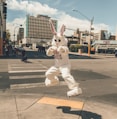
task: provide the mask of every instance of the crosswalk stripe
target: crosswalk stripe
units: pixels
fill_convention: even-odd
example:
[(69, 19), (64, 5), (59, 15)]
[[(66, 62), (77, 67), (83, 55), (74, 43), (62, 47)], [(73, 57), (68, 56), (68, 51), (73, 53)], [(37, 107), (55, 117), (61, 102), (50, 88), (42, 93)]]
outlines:
[(42, 67), (47, 69), (49, 67), (42, 65), (44, 64), (40, 64), (41, 66)]
[(47, 71), (47, 67), (42, 64), (37, 63), (29, 64), (15, 63), (15, 62), (11, 64), (8, 64), (8, 70), (10, 82), (10, 88), (12, 89), (16, 89), (26, 87), (28, 86), (30, 89), (30, 87), (34, 87), (38, 85), (38, 86), (40, 85), (45, 86), (44, 82), (45, 78), (45, 72)]
[(37, 78), (45, 78), (45, 76), (43, 75), (29, 75), (25, 76), (9, 76), (9, 79), (24, 79)]
[(9, 71), (10, 70), (19, 69), (30, 69), (28, 68), (32, 69), (31, 68), (35, 69), (39, 69), (39, 68), (43, 69), (47, 69), (47, 67), (38, 65), (33, 65), (35, 66), (8, 66)]
[[(19, 64), (21, 65), (16, 64), (18, 65), (9, 65), (12, 67), (32, 67), (30, 66), (35, 67), (33, 66), (39, 67), (44, 65), (35, 64), (31, 65), (25, 65)], [(47, 67), (46, 66), (46, 68), (47, 68)]]
[(19, 70), (17, 71), (7, 71), (10, 73), (17, 73), (30, 72), (46, 72), (48, 70)]
[[(40, 82), (38, 83), (25, 84), (22, 84), (18, 85), (20, 84), (15, 84), (11, 85), (11, 89), (21, 89), (28, 88), (41, 87), (46, 87), (44, 82)], [(60, 81), (59, 85), (55, 85), (58, 86), (63, 86), (68, 85), (64, 82), (66, 81)]]
[[(26, 69), (29, 67), (23, 67), (19, 66), (21, 67), (12, 67), (12, 69), (23, 69), (21, 68)], [(28, 68), (40, 68), (36, 66), (37, 67), (32, 66)], [(40, 67), (44, 69), (46, 67)]]

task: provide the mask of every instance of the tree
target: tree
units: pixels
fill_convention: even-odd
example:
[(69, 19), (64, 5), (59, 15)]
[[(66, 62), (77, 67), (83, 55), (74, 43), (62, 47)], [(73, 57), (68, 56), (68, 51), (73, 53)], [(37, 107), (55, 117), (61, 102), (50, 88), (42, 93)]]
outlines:
[(9, 30), (7, 28), (6, 33), (6, 39), (8, 43), (10, 40), (10, 35), (11, 37)]

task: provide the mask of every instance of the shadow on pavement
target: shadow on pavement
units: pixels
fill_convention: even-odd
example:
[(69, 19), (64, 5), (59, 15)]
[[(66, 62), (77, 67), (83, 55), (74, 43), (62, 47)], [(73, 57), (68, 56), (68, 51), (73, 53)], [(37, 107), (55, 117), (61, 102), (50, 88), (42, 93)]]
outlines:
[(33, 63), (27, 60), (21, 62), (28, 63)]
[(74, 75), (77, 80), (77, 76), (79, 80), (80, 79), (84, 81), (86, 80), (90, 80), (99, 79), (97, 80), (104, 79), (109, 79), (110, 77), (110, 76), (99, 73), (91, 71), (92, 70), (85, 70), (87, 71), (81, 70), (73, 70), (71, 71), (72, 75)]
[(8, 76), (8, 72), (0, 72), (0, 77), (1, 75), (0, 82), (0, 89), (5, 89), (10, 88), (10, 81)]
[(116, 105), (117, 107), (117, 93), (113, 93), (109, 94), (106, 94), (97, 96), (93, 96), (92, 99), (95, 100), (103, 102), (103, 101), (107, 103), (111, 104), (115, 106)]
[(81, 110), (71, 110), (71, 107), (67, 106), (58, 106), (57, 109), (61, 109), (63, 113), (72, 114), (77, 115), (81, 117), (81, 119), (102, 119), (102, 116), (98, 114), (92, 112)]

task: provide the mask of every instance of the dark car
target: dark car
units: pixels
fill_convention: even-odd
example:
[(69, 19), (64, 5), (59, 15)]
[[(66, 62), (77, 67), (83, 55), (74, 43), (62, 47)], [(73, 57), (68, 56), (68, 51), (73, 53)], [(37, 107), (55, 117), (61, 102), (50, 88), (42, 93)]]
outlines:
[(21, 56), (22, 55), (22, 51), (24, 51), (24, 48), (20, 47), (15, 47), (16, 56), (17, 55)]
[(117, 48), (115, 48), (115, 57), (117, 57)]
[(27, 58), (26, 51), (24, 50), (22, 50), (22, 59), (20, 60), (25, 61), (27, 60)]

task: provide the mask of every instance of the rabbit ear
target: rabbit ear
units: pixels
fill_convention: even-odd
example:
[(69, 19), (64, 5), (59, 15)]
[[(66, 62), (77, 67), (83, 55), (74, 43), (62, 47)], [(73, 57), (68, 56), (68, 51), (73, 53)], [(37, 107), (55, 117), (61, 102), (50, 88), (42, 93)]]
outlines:
[(65, 25), (63, 24), (60, 31), (60, 32), (62, 36), (65, 31)]
[(50, 26), (50, 27), (52, 31), (52, 32), (55, 36), (57, 33), (55, 29), (51, 19), (49, 20)]

